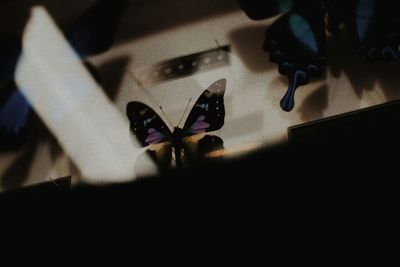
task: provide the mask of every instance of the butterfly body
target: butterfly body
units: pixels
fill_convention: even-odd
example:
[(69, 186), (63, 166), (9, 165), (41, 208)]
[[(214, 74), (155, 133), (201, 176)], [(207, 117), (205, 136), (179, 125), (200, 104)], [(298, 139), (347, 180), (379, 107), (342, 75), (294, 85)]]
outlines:
[[(204, 91), (193, 106), (182, 129), (178, 125), (171, 131), (158, 114), (151, 108), (144, 103), (133, 101), (128, 103), (127, 108), (127, 115), (130, 121), (130, 128), (132, 133), (138, 140), (142, 146), (156, 147), (153, 157), (160, 165), (168, 167), (173, 159), (171, 155), (174, 154), (177, 168), (181, 168), (184, 164), (185, 159), (189, 159), (192, 142), (190, 139), (203, 133), (218, 130), (223, 126), (225, 114), (224, 100), (223, 98), (226, 86), (226, 79), (220, 79), (212, 84), (209, 88)], [(210, 142), (216, 142), (214, 139), (207, 139)], [(208, 143), (201, 146), (207, 148)], [(202, 141), (207, 143), (208, 141)]]
[(242, 8), (250, 18), (257, 20), (269, 18), (280, 13), (285, 13), (279, 18), (266, 30), (263, 49), (270, 54), (270, 61), (278, 64), (279, 73), (288, 77), (289, 81), (288, 89), (281, 101), (281, 108), (286, 111), (292, 110), (294, 106), (294, 97), (296, 89), (300, 86), (306, 84), (313, 78), (320, 76), (323, 72), (327, 59), (326, 54), (327, 38), (325, 32), (329, 31), (336, 35), (340, 33), (340, 24), (344, 26), (356, 47), (356, 51), (370, 61), (381, 60), (395, 60), (400, 62), (400, 53), (398, 48), (400, 44), (400, 1), (396, 0), (335, 0), (241, 0), (240, 3)]

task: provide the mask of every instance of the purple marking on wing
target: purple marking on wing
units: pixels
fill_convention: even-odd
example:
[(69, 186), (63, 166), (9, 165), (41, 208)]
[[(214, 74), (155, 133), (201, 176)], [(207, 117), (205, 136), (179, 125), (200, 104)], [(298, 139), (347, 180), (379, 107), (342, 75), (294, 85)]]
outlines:
[(192, 125), (189, 131), (194, 134), (196, 134), (204, 132), (210, 127), (210, 124), (204, 121), (205, 120), (205, 116), (199, 116), (195, 123)]
[(155, 144), (159, 143), (164, 139), (164, 135), (154, 129), (155, 128), (151, 128), (147, 130), (149, 134), (145, 140), (146, 143), (151, 144)]

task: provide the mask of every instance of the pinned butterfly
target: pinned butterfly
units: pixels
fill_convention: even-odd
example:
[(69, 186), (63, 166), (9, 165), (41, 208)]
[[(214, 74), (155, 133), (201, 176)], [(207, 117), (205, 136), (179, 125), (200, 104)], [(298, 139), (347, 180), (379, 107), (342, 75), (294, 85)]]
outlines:
[(208, 153), (223, 148), (223, 142), (221, 138), (213, 135), (208, 135), (204, 136), (204, 133), (219, 130), (224, 124), (225, 113), (224, 100), (224, 96), (226, 85), (226, 79), (220, 79), (212, 84), (209, 88), (204, 91), (195, 103), (189, 114), (183, 127), (176, 126), (171, 130), (155, 111), (144, 103), (138, 102), (130, 102), (127, 106), (127, 115), (130, 121), (130, 129), (134, 136), (138, 139), (142, 146), (149, 146), (152, 157), (158, 164), (161, 171), (169, 170), (175, 160), (177, 169), (187, 166), (200, 159), (204, 159)]
[(356, 45), (357, 52), (366, 57), (369, 61), (382, 60), (394, 60), (400, 63), (399, 47), (400, 43), (400, 1), (395, 0), (284, 0), (239, 0), (241, 7), (250, 18), (256, 20), (265, 19), (281, 13), (285, 13), (273, 23), (266, 31), (263, 49), (270, 54), (270, 61), (278, 64), (279, 72), (289, 78), (289, 86), (287, 91), (280, 103), (282, 110), (289, 111), (293, 110), (295, 91), (299, 86), (307, 84), (312, 78), (320, 76), (326, 63), (326, 30), (334, 34), (338, 35), (343, 24)]

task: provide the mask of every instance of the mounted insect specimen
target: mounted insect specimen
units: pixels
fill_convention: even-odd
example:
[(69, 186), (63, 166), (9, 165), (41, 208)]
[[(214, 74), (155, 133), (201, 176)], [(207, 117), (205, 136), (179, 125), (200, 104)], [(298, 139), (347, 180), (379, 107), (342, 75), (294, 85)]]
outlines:
[(291, 111), (294, 106), (295, 91), (299, 86), (307, 84), (312, 78), (320, 76), (323, 72), (327, 59), (326, 54), (327, 30), (335, 35), (339, 33), (343, 24), (356, 45), (356, 51), (370, 61), (381, 60), (394, 60), (400, 63), (400, 54), (399, 50), (400, 40), (400, 1), (396, 0), (303, 0), (239, 0), (241, 7), (250, 18), (256, 20), (266, 19), (275, 15), (285, 13), (266, 30), (263, 50), (270, 53), (270, 61), (278, 64), (279, 73), (288, 77), (289, 81), (289, 86), (287, 91), (280, 103), (282, 110)]
[(130, 121), (130, 129), (134, 136), (138, 139), (142, 146), (149, 146), (152, 158), (156, 161), (159, 167), (162, 171), (171, 169), (172, 161), (175, 161), (178, 169), (190, 165), (194, 162), (203, 158), (210, 152), (223, 149), (223, 143), (222, 139), (216, 136), (210, 135), (203, 136), (204, 133), (214, 131), (221, 129), (224, 124), (225, 115), (224, 98), (226, 83), (226, 79), (220, 79), (208, 87), (196, 101), (187, 118), (183, 128), (179, 128), (179, 125), (170, 129), (167, 125), (154, 110), (145, 104), (140, 102), (130, 102), (127, 106), (127, 115)]

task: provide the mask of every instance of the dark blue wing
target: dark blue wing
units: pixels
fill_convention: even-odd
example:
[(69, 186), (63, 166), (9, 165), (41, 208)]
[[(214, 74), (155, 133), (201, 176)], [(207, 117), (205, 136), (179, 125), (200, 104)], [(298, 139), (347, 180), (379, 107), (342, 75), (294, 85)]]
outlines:
[(400, 1), (396, 0), (354, 0), (349, 2), (345, 11), (344, 20), (346, 27), (357, 46), (358, 52), (364, 55), (371, 61), (379, 59), (394, 59), (400, 63), (400, 55), (399, 51), (400, 39)]
[(289, 86), (287, 92), (281, 101), (281, 108), (286, 111), (292, 110), (294, 106), (294, 97), (296, 89), (301, 85), (308, 83), (311, 78), (320, 75), (324, 64), (326, 60), (326, 51), (325, 14), (318, 4), (314, 6), (299, 12), (289, 12), (277, 20), (266, 32), (264, 46), (264, 50), (270, 53), (270, 61), (279, 64), (279, 72), (289, 78)]
[(205, 132), (218, 130), (223, 126), (225, 117), (224, 96), (226, 85), (226, 79), (220, 79), (212, 84), (209, 88), (205, 90), (201, 96), (197, 100), (188, 116), (188, 117), (183, 128), (184, 134), (186, 136), (188, 136)]
[(85, 13), (79, 18), (66, 34), (67, 38), (71, 44), (78, 53), (83, 58), (104, 52), (112, 46), (120, 21), (123, 12), (128, 4), (129, 0), (99, 0)]

